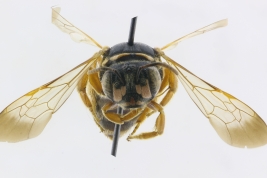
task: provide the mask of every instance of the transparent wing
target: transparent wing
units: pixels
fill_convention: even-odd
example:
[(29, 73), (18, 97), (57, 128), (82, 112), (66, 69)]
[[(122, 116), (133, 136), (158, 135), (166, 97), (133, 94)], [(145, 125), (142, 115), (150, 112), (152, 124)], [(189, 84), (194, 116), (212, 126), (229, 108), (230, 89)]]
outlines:
[(191, 98), (202, 112), (209, 120), (211, 124), (214, 128), (220, 137), (227, 143), (233, 146), (240, 147), (246, 147), (251, 148), (261, 146), (267, 144), (267, 127), (265, 123), (256, 112), (240, 100), (229, 94), (210, 84), (199, 78), (185, 68), (174, 61), (161, 52), (163, 58), (177, 69), (178, 73), (178, 77), (182, 83)]
[(52, 114), (56, 112), (68, 98), (76, 86), (81, 77), (87, 72), (89, 68), (101, 54), (98, 52), (93, 57), (79, 65), (70, 71), (58, 78), (28, 93), (23, 96), (12, 103), (3, 110), (0, 114), (0, 141), (15, 142), (21, 141), (38, 136), (43, 130), (46, 125), (52, 116)]
[(197, 30), (191, 33), (176, 40), (168, 44), (161, 48), (162, 52), (163, 51), (169, 50), (177, 46), (177, 44), (186, 39), (199, 35), (212, 30), (222, 27), (227, 26), (228, 21), (226, 20), (228, 19), (223, 19), (225, 20), (221, 20), (211, 24), (207, 26)]
[(85, 33), (76, 27), (68, 21), (63, 17), (60, 14), (61, 7), (52, 7), (52, 23), (56, 25), (60, 30), (70, 35), (72, 39), (76, 42), (82, 42), (87, 43), (94, 46), (99, 47), (101, 50), (102, 48), (102, 46), (95, 41), (95, 40)]

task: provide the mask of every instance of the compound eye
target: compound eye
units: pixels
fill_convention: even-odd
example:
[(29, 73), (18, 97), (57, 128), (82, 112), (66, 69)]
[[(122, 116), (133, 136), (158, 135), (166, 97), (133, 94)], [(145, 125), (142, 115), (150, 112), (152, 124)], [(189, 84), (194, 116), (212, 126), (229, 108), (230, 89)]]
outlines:
[(110, 99), (114, 98), (113, 97), (113, 92), (112, 94), (113, 86), (113, 85), (111, 81), (111, 73), (109, 72), (105, 72), (102, 77), (101, 82), (102, 88), (105, 95), (106, 96)]

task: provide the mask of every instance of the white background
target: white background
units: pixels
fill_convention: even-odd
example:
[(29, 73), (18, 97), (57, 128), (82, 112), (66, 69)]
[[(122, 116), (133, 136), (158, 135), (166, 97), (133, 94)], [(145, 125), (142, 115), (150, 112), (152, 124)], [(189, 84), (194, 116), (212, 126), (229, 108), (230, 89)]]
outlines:
[[(178, 0), (137, 0), (133, 1), (117, 0), (108, 1), (98, 0), (78, 0), (71, 2), (56, 0), (37, 1), (31, 0), (0, 0), (0, 110), (22, 95), (35, 88), (56, 78), (90, 57), (97, 49), (89, 45), (75, 43), (65, 34), (51, 24), (51, 6), (59, 5), (63, 8), (61, 14), (71, 22), (94, 38), (102, 45), (110, 46), (127, 40), (131, 17), (138, 16), (135, 40), (145, 43), (153, 47), (161, 47), (174, 40), (195, 30), (214, 22), (226, 18), (230, 19), (228, 27), (219, 29), (183, 42), (174, 49), (165, 53), (197, 75), (212, 84), (232, 94), (249, 105), (266, 121), (267, 87), (267, 59), (267, 3), (263, 0), (190, 0), (186, 1)], [(53, 117), (41, 135), (36, 138), (15, 144), (5, 143), (0, 143), (0, 177), (157, 177), (267, 177), (267, 146), (254, 149), (242, 149), (229, 146), (220, 139), (207, 120), (193, 103), (181, 85), (177, 93), (165, 110), (166, 116), (166, 126), (164, 136), (146, 141), (137, 141), (127, 142), (124, 138), (120, 139), (117, 158), (110, 156), (111, 143), (99, 130), (88, 111), (83, 105), (75, 90), (63, 107)], [(152, 129), (154, 123), (151, 121), (148, 128)]]

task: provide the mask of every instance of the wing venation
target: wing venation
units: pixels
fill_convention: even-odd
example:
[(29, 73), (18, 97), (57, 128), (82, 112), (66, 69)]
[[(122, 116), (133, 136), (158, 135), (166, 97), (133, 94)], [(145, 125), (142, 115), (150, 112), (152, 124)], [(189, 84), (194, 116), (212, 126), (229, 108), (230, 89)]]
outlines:
[(240, 147), (246, 147), (250, 148), (257, 147), (267, 144), (267, 127), (265, 123), (257, 113), (247, 105), (235, 97), (208, 83), (198, 77), (179, 64), (174, 61), (163, 53), (160, 49), (156, 48), (157, 52), (171, 65), (178, 71), (178, 77), (181, 82), (185, 88), (187, 92), (196, 105), (209, 120), (211, 124), (220, 137), (227, 143), (233, 146)]
[(65, 74), (50, 82), (26, 94), (12, 103), (3, 110), (0, 114), (0, 141), (16, 142), (28, 139), (36, 136), (40, 134), (52, 116), (52, 114), (56, 112), (68, 98), (72, 92), (83, 75), (85, 75), (89, 69), (91, 65), (101, 58), (103, 53), (109, 48), (105, 49), (106, 50), (102, 50), (94, 55), (94, 56), (76, 67)]
[(178, 43), (182, 42), (182, 41), (193, 37), (207, 32), (215, 29), (227, 26), (228, 22), (227, 19), (223, 19), (223, 20), (218, 21), (202, 28), (195, 31), (176, 40), (168, 44), (161, 48), (162, 51), (170, 50), (176, 47)]
[(97, 47), (101, 49), (102, 49), (102, 46), (98, 43), (91, 37), (76, 27), (67, 20), (62, 16), (60, 14), (61, 7), (52, 7), (52, 23), (58, 27), (62, 32), (69, 34), (73, 41), (78, 42), (83, 42)]

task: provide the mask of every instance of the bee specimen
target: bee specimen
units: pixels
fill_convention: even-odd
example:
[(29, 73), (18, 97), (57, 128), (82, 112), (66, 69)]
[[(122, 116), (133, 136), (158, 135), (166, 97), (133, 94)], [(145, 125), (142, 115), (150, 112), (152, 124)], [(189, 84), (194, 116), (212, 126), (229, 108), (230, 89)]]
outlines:
[[(135, 43), (131, 45), (124, 43), (120, 43), (111, 47), (104, 47), (99, 44), (92, 38), (77, 28), (60, 15), (60, 8), (56, 7), (52, 9), (52, 22), (64, 32), (69, 34), (74, 41), (88, 43), (101, 49), (92, 56), (92, 57), (63, 75), (52, 81), (26, 94), (9, 105), (0, 114), (0, 141), (17, 142), (38, 136), (42, 131), (54, 113), (60, 108), (70, 95), (76, 86), (82, 100), (91, 112), (96, 123), (104, 134), (108, 137), (112, 139), (115, 124), (121, 124), (121, 136), (133, 128), (127, 139), (146, 139), (155, 137), (162, 134), (164, 130), (165, 119), (164, 106), (166, 106), (176, 92), (178, 80), (182, 83), (191, 98), (201, 111), (208, 119), (218, 134), (224, 141), (230, 145), (238, 147), (246, 147), (251, 148), (261, 146), (267, 143), (267, 128), (265, 123), (256, 112), (244, 103), (233, 96), (206, 82), (196, 76), (188, 70), (164, 54), (164, 50), (173, 48), (179, 43), (184, 40), (217, 28), (223, 27), (227, 25), (227, 20), (221, 20), (198, 30), (174, 41), (161, 48), (154, 48), (142, 43)], [(158, 114), (156, 121), (154, 131), (137, 134), (135, 133), (144, 120), (155, 113)], [(116, 113), (118, 106), (123, 109), (123, 116)]]

